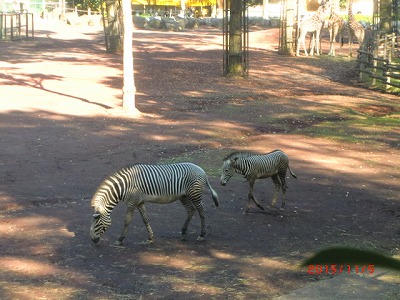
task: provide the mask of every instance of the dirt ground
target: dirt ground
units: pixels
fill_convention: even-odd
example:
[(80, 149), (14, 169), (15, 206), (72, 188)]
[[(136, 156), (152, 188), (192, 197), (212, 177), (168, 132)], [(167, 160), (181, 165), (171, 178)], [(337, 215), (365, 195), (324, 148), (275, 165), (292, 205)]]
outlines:
[[(121, 55), (104, 53), (104, 36), (95, 28), (69, 26), (37, 20), (35, 39), (0, 43), (0, 127), (0, 177), (0, 299), (271, 299), (317, 281), (329, 279), (330, 275), (311, 275), (297, 265), (316, 250), (330, 246), (352, 246), (380, 251), (388, 255), (400, 255), (399, 148), (400, 133), (399, 128), (377, 133), (374, 127), (356, 128), (359, 135), (356, 142), (309, 135), (306, 130), (323, 121), (314, 115), (326, 112), (325, 120), (341, 122), (341, 113), (350, 110), (369, 116), (399, 114), (399, 97), (362, 88), (356, 84), (357, 75), (343, 47), (336, 59), (279, 56), (277, 52), (277, 29), (254, 29), (250, 35), (250, 77), (234, 79), (223, 77), (220, 29), (205, 27), (192, 31), (168, 32), (135, 30), (134, 43), (136, 99), (142, 118), (128, 118), (121, 110), (122, 64)], [(200, 226), (197, 216), (192, 219), (188, 241), (181, 241), (179, 235), (186, 213), (179, 203), (146, 206), (155, 236), (154, 245), (143, 245), (147, 237), (140, 216), (136, 215), (123, 247), (114, 247), (113, 243), (121, 230), (124, 211), (123, 204), (114, 208), (112, 225), (97, 246), (90, 240), (89, 229), (92, 213), (90, 199), (102, 179), (124, 166), (138, 162), (153, 163), (191, 160), (205, 169), (220, 198), (221, 207), (214, 207), (209, 192), (205, 192), (203, 200), (206, 211), (207, 236), (204, 242), (196, 242)], [(288, 178), (287, 207), (283, 214), (271, 209), (264, 212), (253, 206), (247, 216), (243, 214), (247, 193), (247, 183), (238, 175), (225, 187), (219, 185), (219, 173), (223, 157), (233, 150), (271, 151), (278, 148), (289, 154), (291, 167), (299, 179)], [(267, 207), (273, 192), (273, 183), (269, 180), (256, 182), (256, 196)], [(400, 293), (397, 285), (386, 298), (398, 298)]]

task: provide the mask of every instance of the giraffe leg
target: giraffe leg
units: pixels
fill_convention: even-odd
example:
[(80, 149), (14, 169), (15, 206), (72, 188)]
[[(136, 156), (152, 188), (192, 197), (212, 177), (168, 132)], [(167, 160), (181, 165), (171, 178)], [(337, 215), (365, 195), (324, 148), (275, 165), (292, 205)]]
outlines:
[(297, 41), (296, 54), (296, 56), (299, 56), (300, 54), (300, 49), (302, 45), (305, 52), (305, 55), (308, 56), (308, 53), (306, 49), (305, 42), (305, 37), (307, 32), (304, 33), (301, 31)]
[(301, 41), (304, 49), (305, 55), (306, 56), (308, 56), (308, 53), (306, 47), (305, 38), (305, 34), (304, 34)]
[(317, 56), (320, 55), (320, 31), (318, 30), (316, 30), (315, 35), (316, 37), (314, 42), (316, 45), (316, 54)]
[(310, 56), (313, 56), (314, 55), (315, 41), (315, 37), (314, 32), (311, 36), (311, 41), (310, 52)]
[(298, 39), (297, 38), (296, 52), (296, 56), (299, 56), (300, 54), (301, 38), (301, 32), (300, 35)]
[(330, 45), (328, 55), (332, 56), (332, 51), (334, 40), (333, 36), (334, 34), (334, 24), (331, 24), (329, 28), (329, 37)]
[(352, 57), (352, 42), (353, 44), (352, 38), (352, 34), (350, 31), (349, 36), (349, 57)]
[(339, 28), (339, 27), (335, 25), (333, 28), (332, 39), (331, 44), (332, 42), (331, 46), (332, 50), (331, 49), (330, 54), (331, 56), (335, 56), (335, 48), (336, 38), (338, 34)]

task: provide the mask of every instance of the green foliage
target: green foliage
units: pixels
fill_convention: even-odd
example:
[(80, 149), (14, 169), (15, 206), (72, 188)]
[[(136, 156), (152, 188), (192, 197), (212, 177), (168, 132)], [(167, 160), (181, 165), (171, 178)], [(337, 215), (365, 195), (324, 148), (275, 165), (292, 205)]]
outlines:
[[(355, 14), (354, 17), (358, 22), (362, 22), (364, 24), (372, 24), (372, 16), (368, 16), (359, 14)], [(346, 14), (341, 16), (347, 23), (348, 19), (348, 15)]]
[(334, 265), (332, 264), (340, 265), (374, 265), (374, 267), (381, 267), (398, 271), (400, 271), (400, 261), (377, 252), (366, 250), (361, 250), (348, 247), (334, 247), (319, 251), (314, 255), (302, 263), (301, 266), (318, 265)]
[(104, 1), (105, 0), (75, 0), (75, 4), (78, 8), (79, 9), (86, 10), (89, 8), (95, 11), (100, 11), (100, 7)]
[(347, 0), (339, 0), (339, 7), (342, 9), (346, 8), (347, 4)]
[(262, 5), (263, 1), (264, 0), (248, 0), (248, 2), (249, 6), (253, 6)]

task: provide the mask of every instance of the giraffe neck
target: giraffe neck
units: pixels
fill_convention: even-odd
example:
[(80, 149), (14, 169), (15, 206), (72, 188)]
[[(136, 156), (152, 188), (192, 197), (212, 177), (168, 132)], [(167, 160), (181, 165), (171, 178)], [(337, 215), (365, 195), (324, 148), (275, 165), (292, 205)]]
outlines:
[(320, 6), (317, 11), (316, 16), (315, 14), (316, 18), (316, 19), (320, 20), (324, 20), (324, 16), (325, 10), (324, 12), (324, 7)]
[(353, 0), (349, 0), (348, 11), (348, 17), (349, 21), (352, 20), (354, 20), (354, 16), (352, 12), (352, 8)]

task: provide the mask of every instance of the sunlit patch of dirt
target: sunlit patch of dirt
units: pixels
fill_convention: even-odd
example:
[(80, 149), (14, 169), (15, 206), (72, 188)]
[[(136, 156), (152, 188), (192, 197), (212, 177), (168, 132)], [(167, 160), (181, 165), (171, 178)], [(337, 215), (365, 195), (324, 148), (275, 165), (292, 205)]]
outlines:
[(362, 106), (357, 108), (357, 111), (366, 115), (368, 115), (374, 117), (381, 117), (389, 115), (400, 112), (400, 108), (392, 106), (384, 105), (365, 105), (367, 106)]
[(274, 120), (273, 123), (262, 126), (258, 125), (257, 126), (253, 126), (252, 130), (243, 132), (243, 134), (252, 135), (271, 133), (290, 133), (296, 130), (305, 128), (325, 122), (338, 122), (346, 120), (339, 115), (333, 114), (328, 116), (317, 116), (295, 119), (297, 118), (286, 118), (278, 120)]

